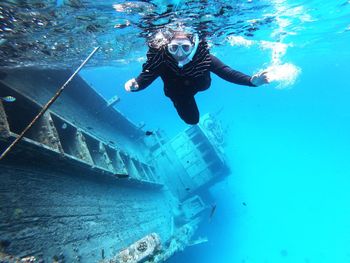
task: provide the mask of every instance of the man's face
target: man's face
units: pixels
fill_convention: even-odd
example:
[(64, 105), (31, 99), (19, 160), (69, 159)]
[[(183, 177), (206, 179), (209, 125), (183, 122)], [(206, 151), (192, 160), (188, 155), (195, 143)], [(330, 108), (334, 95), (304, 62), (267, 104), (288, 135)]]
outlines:
[(186, 37), (176, 37), (178, 38), (174, 38), (168, 45), (168, 49), (169, 53), (173, 56), (175, 60), (180, 61), (184, 60), (185, 58), (189, 56), (193, 48), (193, 46), (190, 40)]

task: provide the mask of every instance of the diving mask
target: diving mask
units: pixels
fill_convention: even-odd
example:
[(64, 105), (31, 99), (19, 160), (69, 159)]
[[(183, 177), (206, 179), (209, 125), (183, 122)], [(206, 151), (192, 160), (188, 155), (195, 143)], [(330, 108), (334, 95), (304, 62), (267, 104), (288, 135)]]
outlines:
[(170, 54), (175, 55), (179, 52), (180, 48), (184, 55), (189, 55), (191, 52), (193, 48), (193, 46), (190, 41), (172, 41), (172, 42), (168, 44), (168, 50)]

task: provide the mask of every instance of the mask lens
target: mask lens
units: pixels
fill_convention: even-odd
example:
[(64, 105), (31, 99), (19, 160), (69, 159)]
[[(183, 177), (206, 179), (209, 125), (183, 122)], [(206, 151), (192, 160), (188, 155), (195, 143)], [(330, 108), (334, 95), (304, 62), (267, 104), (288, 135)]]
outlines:
[(179, 45), (177, 44), (172, 44), (168, 46), (168, 49), (170, 53), (174, 54), (178, 51), (179, 47)]
[(189, 53), (191, 49), (191, 45), (187, 44), (182, 44), (184, 45), (181, 45), (183, 52), (187, 54), (188, 53)]

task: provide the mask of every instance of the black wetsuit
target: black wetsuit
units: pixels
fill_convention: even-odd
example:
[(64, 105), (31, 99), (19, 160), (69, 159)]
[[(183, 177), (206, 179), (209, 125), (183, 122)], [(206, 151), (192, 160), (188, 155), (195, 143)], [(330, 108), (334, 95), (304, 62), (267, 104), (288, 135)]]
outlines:
[(210, 87), (211, 82), (210, 71), (228, 81), (239, 85), (254, 86), (250, 81), (250, 76), (234, 70), (209, 53), (209, 49), (206, 42), (202, 41), (198, 44), (198, 49), (191, 62), (180, 68), (177, 61), (169, 53), (165, 47), (158, 49), (150, 48), (147, 54), (147, 61), (143, 65), (142, 73), (136, 78), (139, 88), (137, 91), (144, 89), (152, 83), (156, 78), (160, 76), (164, 83), (164, 94), (171, 99), (180, 117), (188, 124), (197, 124), (199, 121), (199, 113), (194, 96), (197, 92), (205, 90)]

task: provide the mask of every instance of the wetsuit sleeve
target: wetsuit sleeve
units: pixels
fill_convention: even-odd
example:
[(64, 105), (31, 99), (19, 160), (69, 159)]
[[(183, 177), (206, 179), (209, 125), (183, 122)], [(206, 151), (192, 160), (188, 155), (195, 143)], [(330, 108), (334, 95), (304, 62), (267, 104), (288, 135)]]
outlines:
[(233, 70), (233, 69), (226, 65), (221, 61), (213, 55), (209, 55), (211, 56), (211, 64), (210, 71), (212, 72), (221, 78), (225, 80), (236, 84), (256, 87), (250, 82), (251, 77), (238, 71)]
[(150, 48), (147, 53), (147, 61), (143, 64), (141, 73), (136, 79), (137, 82), (139, 86), (139, 89), (134, 91), (139, 91), (144, 89), (150, 85), (160, 74), (160, 72), (162, 61), (162, 55), (159, 49)]

